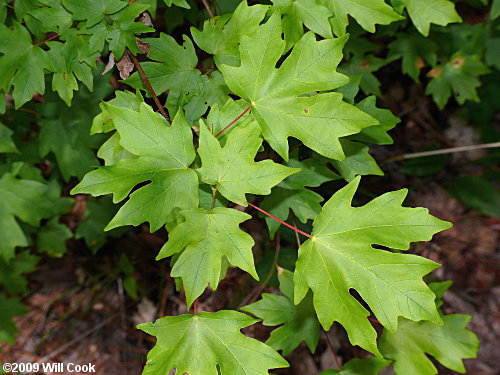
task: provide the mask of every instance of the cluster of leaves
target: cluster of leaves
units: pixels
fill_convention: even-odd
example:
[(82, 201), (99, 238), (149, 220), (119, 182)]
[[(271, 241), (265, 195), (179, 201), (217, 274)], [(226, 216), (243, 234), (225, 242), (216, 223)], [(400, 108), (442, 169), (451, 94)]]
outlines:
[[(442, 108), (453, 94), (460, 104), (477, 98), (478, 77), (498, 67), (496, 24), (500, 2), (495, 1), (488, 21), (474, 26), (447, 24), (461, 21), (452, 1), (374, 0), (276, 0), (270, 5), (239, 3), (233, 12), (213, 17), (183, 36), (182, 45), (165, 33), (141, 35), (155, 31), (150, 21), (160, 4), (155, 1), (4, 0), (0, 2), (0, 68), (0, 111), (22, 108), (37, 93), (40, 103), (25, 111), (7, 111), (0, 125), (0, 229), (4, 239), (0, 244), (0, 302), (0, 340), (12, 342), (16, 330), (10, 319), (24, 311), (15, 295), (27, 290), (22, 274), (33, 270), (39, 257), (14, 249), (35, 244), (39, 252), (62, 257), (68, 237), (83, 238), (95, 253), (105, 242), (104, 230), (117, 233), (118, 228), (148, 223), (152, 233), (165, 226), (170, 235), (156, 259), (170, 258), (171, 274), (184, 289), (188, 308), (209, 287), (215, 290), (229, 267), (237, 267), (259, 280), (252, 249), (255, 240), (239, 226), (252, 217), (234, 206), (252, 207), (264, 195), (261, 206), (276, 218), (291, 225), (298, 217), (308, 239), (298, 249), (298, 258), (291, 271), (279, 269), (281, 295), (265, 294), (261, 300), (242, 309), (276, 328), (266, 344), (244, 336), (239, 330), (258, 321), (245, 314), (227, 310), (162, 318), (138, 327), (159, 339), (149, 355), (144, 373), (164, 374), (173, 369), (188, 374), (260, 374), (289, 365), (276, 351), (289, 355), (303, 340), (314, 353), (321, 329), (328, 331), (336, 321), (346, 329), (350, 341), (377, 357), (349, 362), (342, 370), (329, 370), (324, 374), (375, 374), (391, 363), (397, 374), (437, 374), (426, 353), (454, 371), (465, 371), (461, 359), (474, 357), (478, 346), (475, 336), (465, 329), (468, 317), (442, 314), (438, 307), (445, 286), (422, 281), (438, 264), (414, 255), (404, 254), (412, 242), (425, 241), (450, 225), (430, 215), (425, 209), (402, 207), (406, 190), (387, 193), (359, 207), (352, 205), (361, 176), (384, 174), (368, 151), (370, 144), (391, 144), (389, 132), (399, 119), (375, 105), (381, 90), (375, 71), (401, 58), (403, 71), (417, 82), (427, 64), (427, 91)], [(115, 91), (113, 99), (97, 104), (112, 93), (97, 59), (107, 53), (116, 62), (144, 52), (149, 60), (141, 63), (141, 70), (122, 81), (137, 91)], [(73, 233), (63, 222), (74, 200), (60, 195), (66, 182), (81, 180), (70, 194), (88, 194), (86, 216)], [(322, 204), (325, 197), (312, 189), (337, 179), (348, 183)], [(151, 96), (164, 101), (170, 119), (156, 112), (147, 102)], [(166, 6), (182, 6), (185, 18), (197, 11), (183, 0), (165, 0)], [(270, 215), (267, 220), (270, 238), (283, 229)], [(384, 330), (380, 338), (368, 318), (372, 314)], [(379, 46), (377, 36), (392, 38), (386, 49)], [(58, 96), (44, 90), (49, 80)], [(171, 7), (165, 12), (175, 14), (180, 8)], [(60, 98), (70, 107), (60, 106)]]

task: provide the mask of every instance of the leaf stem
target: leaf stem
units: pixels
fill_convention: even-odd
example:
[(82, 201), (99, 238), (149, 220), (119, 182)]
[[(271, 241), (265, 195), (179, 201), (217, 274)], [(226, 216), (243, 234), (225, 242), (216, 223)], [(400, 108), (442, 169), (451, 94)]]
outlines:
[(309, 234), (281, 220), (269, 213), (257, 206), (249, 202), (248, 201), (248, 205), (261, 212), (275, 220), (282, 224), (299, 233), (309, 238), (311, 238), (313, 237)]
[(147, 76), (141, 66), (137, 58), (127, 49), (126, 52), (134, 64), (139, 74), (144, 85), (145, 85), (149, 92), (152, 96), (154, 101), (158, 108), (158, 109), (168, 122), (170, 122), (169, 116), (167, 114), (164, 107), (159, 100), (152, 87)]
[(214, 16), (214, 14), (210, 7), (210, 6), (207, 0), (202, 0), (202, 2), (207, 11), (210, 16), (210, 18), (213, 18)]
[(55, 34), (53, 35), (47, 39), (34, 45), (36, 47), (44, 44), (60, 36), (59, 34)]
[(334, 348), (328, 335), (328, 331), (327, 333), (324, 329), (323, 332), (329, 347), (332, 352), (335, 359), (337, 365), (339, 369), (340, 370), (342, 366), (341, 365), (339, 360), (337, 356)]
[(384, 164), (396, 161), (430, 156), (446, 154), (469, 151), (474, 150), (500, 147), (500, 142), (495, 142), (493, 143), (482, 144), (474, 145), (462, 146), (437, 150), (404, 154), (391, 157), (381, 162), (381, 164)]
[(229, 124), (223, 129), (218, 133), (214, 136), (217, 138), (225, 131), (242, 117), (250, 110), (252, 106), (248, 106), (244, 111)]

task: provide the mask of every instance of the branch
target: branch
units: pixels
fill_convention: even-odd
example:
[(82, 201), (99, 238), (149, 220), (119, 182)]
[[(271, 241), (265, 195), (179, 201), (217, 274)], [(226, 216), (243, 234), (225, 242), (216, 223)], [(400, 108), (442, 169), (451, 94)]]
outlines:
[(464, 146), (456, 147), (444, 149), (413, 153), (405, 154), (394, 156), (382, 161), (382, 164), (401, 160), (417, 158), (430, 156), (437, 155), (448, 154), (458, 152), (470, 151), (472, 150), (483, 149), (500, 147), (500, 142), (496, 142), (494, 143), (483, 144)]
[(139, 74), (144, 85), (145, 85), (149, 92), (152, 96), (154, 101), (158, 108), (158, 109), (168, 122), (170, 122), (169, 116), (167, 114), (164, 107), (159, 100), (152, 87), (149, 81), (147, 76), (141, 66), (137, 58), (127, 49), (126, 52), (134, 64)]
[(309, 234), (281, 220), (269, 213), (257, 206), (249, 202), (248, 201), (248, 205), (263, 213), (268, 216), (284, 225), (297, 232), (309, 238), (311, 238), (313, 237)]
[(251, 109), (251, 106), (248, 106), (241, 114), (217, 134), (214, 136), (217, 138), (225, 131), (242, 117)]

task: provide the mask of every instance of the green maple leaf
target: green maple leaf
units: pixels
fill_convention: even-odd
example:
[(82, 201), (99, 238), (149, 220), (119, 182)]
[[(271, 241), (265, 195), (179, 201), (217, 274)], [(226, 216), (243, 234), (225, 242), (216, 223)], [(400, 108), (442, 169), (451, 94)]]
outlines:
[(99, 164), (93, 148), (98, 140), (94, 137), (89, 136), (88, 132), (88, 128), (82, 120), (78, 119), (65, 123), (61, 117), (57, 119), (44, 119), (38, 122), (41, 126), (39, 137), (40, 146), (39, 151), (42, 158), (47, 156), (50, 152), (54, 153), (57, 161), (57, 165), (61, 172), (64, 179), (67, 181), (73, 176), (81, 178), (95, 166)]
[(463, 21), (457, 13), (453, 2), (449, 0), (398, 0), (398, 2), (402, 3), (407, 10), (410, 17), (413, 23), (419, 32), (425, 36), (429, 34), (430, 25), (433, 24), (444, 26), (450, 23)]
[(144, 222), (149, 222), (151, 231), (156, 231), (169, 220), (175, 208), (189, 208), (198, 206), (198, 179), (196, 173), (189, 167), (195, 156), (191, 130), (180, 111), (174, 119), (170, 128), (162, 115), (155, 113), (148, 104), (142, 103), (138, 111), (106, 104), (106, 108), (120, 137), (120, 146), (138, 158), (120, 160), (113, 165), (101, 167), (87, 174), (79, 185), (72, 190), (71, 194), (87, 193), (96, 196), (113, 193), (115, 203), (124, 200), (136, 185), (147, 181), (151, 183), (134, 191), (105, 229), (126, 225), (138, 225)]
[[(271, 194), (266, 196), (261, 205), (262, 208), (276, 217), (284, 221), (288, 219), (291, 209), (302, 223), (306, 223), (308, 220), (315, 219), (322, 209), (320, 203), (324, 200), (322, 196), (306, 188), (306, 186), (311, 187), (318, 187), (323, 183), (332, 180), (340, 178), (327, 167), (325, 158), (320, 157), (316, 157), (301, 161), (291, 159), (287, 166), (294, 168), (300, 168), (301, 171), (289, 177), (273, 189)], [(266, 221), (271, 237), (273, 237), (281, 224), (270, 217), (266, 216)]]
[(191, 9), (190, 5), (188, 4), (186, 0), (164, 0), (165, 4), (169, 7), (172, 5), (174, 5), (187, 9)]
[(67, 252), (66, 240), (72, 237), (73, 235), (70, 229), (66, 226), (60, 223), (58, 217), (54, 217), (38, 231), (37, 246), (38, 250), (47, 254), (52, 257), (61, 257)]
[(284, 51), (285, 43), (281, 37), (282, 32), (280, 15), (276, 11), (267, 22), (259, 27), (257, 32), (250, 37), (242, 36), (240, 45), (241, 65), (237, 67), (225, 65), (220, 66), (228, 87), (247, 102), (260, 126), (264, 137), (274, 149), (288, 162), (288, 137), (292, 136), (301, 140), (304, 144), (322, 155), (335, 159), (345, 158), (338, 138), (356, 133), (364, 128), (377, 123), (373, 118), (354, 107), (342, 101), (342, 94), (334, 92), (304, 95), (316, 91), (332, 90), (347, 83), (348, 78), (334, 71), (342, 57), (342, 48), (347, 38), (317, 40), (312, 32), (306, 33), (293, 49), (291, 53), (277, 70), (275, 66)]
[(202, 375), (263, 375), (268, 374), (268, 369), (288, 367), (288, 363), (272, 349), (266, 345), (254, 339), (244, 336), (239, 330), (253, 324), (258, 321), (240, 312), (223, 310), (215, 313), (204, 312), (193, 316), (188, 314), (161, 318), (154, 323), (140, 324), (138, 328), (151, 335), (157, 337), (157, 345), (149, 352), (146, 366), (143, 375), (163, 375), (175, 368), (177, 374)]
[(425, 354), (428, 353), (444, 366), (460, 373), (465, 373), (465, 368), (461, 359), (476, 357), (479, 346), (479, 342), (475, 334), (465, 328), (472, 317), (461, 314), (443, 315), (444, 325), (439, 326), (430, 322), (417, 322), (401, 319), (398, 329), (395, 334), (385, 331), (379, 341), (380, 349), (384, 357), (394, 361), (393, 365), (396, 375), (416, 374), (423, 375), (435, 375), (439, 373), (433, 363)]
[(394, 42), (389, 44), (389, 54), (388, 59), (391, 60), (402, 58), (402, 70), (404, 74), (408, 74), (417, 82), (419, 82), (419, 75), (424, 62), (425, 62), (431, 66), (435, 66), (437, 62), (437, 54), (438, 46), (432, 41), (415, 32), (409, 32), (407, 33), (401, 33)]
[(74, 237), (77, 239), (83, 238), (86, 244), (94, 254), (104, 245), (106, 238), (119, 233), (119, 231), (112, 230), (107, 233), (103, 232), (106, 226), (117, 212), (117, 207), (113, 203), (110, 197), (104, 197), (97, 199), (89, 197), (86, 202), (85, 218), (79, 224)]
[(280, 289), (284, 296), (274, 294), (264, 293), (261, 300), (242, 308), (242, 310), (250, 313), (263, 320), (264, 326), (273, 326), (282, 325), (274, 330), (273, 330), (266, 344), (277, 350), (282, 350), (285, 357), (299, 346), (302, 341), (306, 342), (308, 347), (313, 354), (315, 350), (320, 337), (320, 326), (313, 305), (311, 292), (298, 305), (294, 305), (293, 300), (293, 272), (279, 268), (278, 277), (280, 284)]
[(41, 219), (49, 217), (53, 213), (52, 202), (46, 198), (47, 186), (40, 182), (16, 178), (12, 173), (5, 173), (0, 179), (0, 236), (2, 240), (0, 243), (0, 255), (6, 262), (14, 257), (14, 249), (19, 246), (28, 246), (28, 241), (21, 228), (14, 217), (16, 217), (24, 222), (34, 226), (38, 226)]
[[(195, 95), (203, 93), (203, 80), (200, 71), (196, 69), (198, 59), (193, 44), (189, 38), (185, 35), (183, 45), (179, 45), (171, 36), (161, 33), (159, 38), (143, 38), (143, 42), (149, 43), (150, 49), (148, 57), (157, 62), (143, 62), (141, 65), (149, 80), (155, 93), (159, 95), (170, 89), (169, 96), (170, 100), (167, 104), (168, 107), (174, 96), (179, 97), (182, 93)], [(146, 90), (138, 73), (136, 72), (129, 77), (125, 82), (135, 88)]]
[(62, 0), (65, 7), (73, 13), (73, 20), (87, 20), (88, 28), (100, 22), (105, 16), (109, 16), (123, 9), (128, 5), (127, 1), (117, 0), (98, 0), (92, 1), (70, 0)]
[(40, 258), (31, 254), (28, 250), (17, 253), (14, 258), (7, 262), (2, 258), (0, 256), (0, 285), (2, 285), (8, 293), (25, 293), (28, 291), (27, 286), (27, 280), (23, 276), (23, 274), (32, 272), (36, 270), (36, 265)]
[(0, 58), (0, 67), (2, 71), (0, 78), (0, 91), (9, 92), (12, 84), (14, 86), (13, 95), (16, 110), (31, 99), (36, 92), (43, 94), (45, 90), (45, 84), (44, 69), (52, 69), (52, 64), (46, 52), (39, 47), (32, 44), (31, 36), (27, 30), (17, 22), (14, 22), (12, 30), (0, 23), (0, 53), (4, 53)]
[(338, 36), (346, 35), (346, 28), (349, 22), (347, 17), (350, 15), (366, 30), (370, 32), (375, 32), (375, 25), (378, 24), (386, 25), (404, 18), (395, 12), (391, 7), (382, 0), (321, 0), (319, 1), (333, 13), (333, 17), (331, 21), (334, 33)]
[(365, 359), (354, 358), (344, 365), (340, 370), (330, 369), (323, 372), (318, 375), (375, 375), (379, 374), (379, 372), (390, 364), (390, 361), (384, 360), (377, 358), (363, 358)]
[(4, 294), (0, 293), (0, 342), (5, 342), (13, 346), (15, 342), (15, 335), (19, 332), (15, 325), (13, 321), (13, 317), (21, 315), (27, 312), (26, 310), (17, 297), (7, 298)]
[(11, 129), (4, 125), (0, 122), (0, 153), (19, 153), (19, 151), (16, 146), (12, 138), (12, 136), (14, 133)]
[(477, 89), (481, 84), (479, 76), (486, 74), (490, 71), (477, 55), (468, 56), (464, 56), (458, 51), (448, 63), (435, 68), (427, 74), (432, 78), (426, 88), (425, 94), (431, 95), (439, 108), (443, 109), (450, 97), (454, 94), (456, 99), (459, 104), (464, 104), (466, 100), (479, 101)]
[(264, 18), (269, 6), (258, 4), (249, 7), (246, 1), (242, 1), (238, 6), (232, 15), (228, 14), (218, 16), (204, 22), (202, 32), (191, 26), (191, 33), (194, 41), (200, 48), (210, 54), (214, 55), (214, 59), (217, 64), (239, 65), (239, 53), (238, 46), (242, 36), (249, 36), (258, 30), (260, 24)]
[(342, 147), (346, 155), (346, 158), (342, 160), (333, 160), (331, 163), (341, 176), (348, 181), (351, 181), (355, 177), (361, 175), (377, 175), (381, 176), (384, 174), (377, 164), (374, 158), (369, 153), (369, 147), (360, 143), (343, 140), (341, 141)]
[[(450, 224), (433, 217), (424, 208), (407, 208), (400, 206), (408, 192), (404, 190), (387, 193), (360, 207), (351, 207), (351, 202), (360, 180), (359, 176), (338, 192), (323, 206), (322, 212), (314, 222), (312, 237), (301, 246), (295, 272), (295, 303), (300, 302), (310, 287), (314, 293), (314, 303), (319, 319), (325, 330), (329, 329), (333, 322), (337, 321), (345, 327), (352, 345), (357, 345), (379, 356), (376, 344), (376, 333), (367, 319), (370, 313), (348, 292), (350, 288), (355, 289), (384, 326), (392, 332), (396, 331), (399, 315), (412, 320), (430, 320), (439, 324), (441, 320), (434, 303), (435, 295), (422, 280), (423, 276), (438, 267), (435, 262), (413, 255), (394, 253), (373, 248), (372, 243), (402, 250), (409, 249), (410, 242), (430, 240), (434, 233), (449, 228)], [(332, 303), (337, 308), (331, 309)]]
[(179, 253), (171, 272), (172, 276), (182, 278), (186, 296), (186, 302), (188, 306), (202, 293), (209, 283), (215, 291), (222, 275), (226, 274), (226, 270), (222, 265), (223, 258), (227, 258), (229, 263), (249, 273), (258, 281), (258, 276), (255, 269), (252, 251), (254, 243), (253, 238), (239, 228), (239, 224), (251, 218), (248, 214), (230, 208), (218, 207), (210, 211), (201, 209), (184, 210), (179, 214), (184, 217), (185, 221), (176, 226), (169, 234), (169, 239), (159, 252), (157, 260)]
[(369, 96), (357, 104), (356, 106), (379, 121), (379, 125), (372, 126), (364, 129), (361, 132), (350, 137), (350, 139), (356, 140), (369, 143), (384, 145), (393, 143), (393, 139), (386, 133), (392, 129), (400, 122), (399, 118), (392, 114), (391, 110), (376, 108), (376, 96)]
[(283, 16), (283, 29), (287, 45), (286, 50), (290, 49), (304, 34), (304, 26), (319, 35), (325, 38), (333, 38), (332, 29), (329, 19), (333, 16), (331, 11), (316, 0), (273, 0), (273, 7), (278, 9)]
[(262, 143), (259, 127), (256, 122), (251, 122), (247, 126), (234, 129), (227, 138), (223, 148), (217, 140), (201, 120), (199, 155), (203, 166), (197, 171), (203, 182), (215, 186), (224, 197), (233, 202), (247, 206), (246, 193), (265, 195), (270, 194), (271, 188), (290, 175), (300, 170), (291, 168), (275, 163), (271, 160), (265, 160), (258, 162), (254, 162), (254, 158)]

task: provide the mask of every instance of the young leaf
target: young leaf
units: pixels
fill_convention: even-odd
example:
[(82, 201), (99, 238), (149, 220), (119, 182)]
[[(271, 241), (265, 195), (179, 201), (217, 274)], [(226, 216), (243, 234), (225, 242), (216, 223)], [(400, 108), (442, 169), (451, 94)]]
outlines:
[(370, 32), (375, 32), (375, 25), (378, 24), (386, 25), (404, 18), (398, 14), (388, 5), (382, 0), (320, 0), (324, 5), (332, 11), (333, 17), (331, 21), (334, 31), (337, 36), (341, 36), (346, 34), (346, 28), (348, 24), (348, 15), (352, 16), (364, 29)]
[(210, 54), (214, 55), (214, 59), (217, 65), (223, 64), (232, 65), (238, 65), (239, 61), (239, 54), (238, 47), (241, 37), (245, 35), (248, 36), (257, 31), (260, 24), (264, 18), (269, 6), (259, 4), (248, 7), (246, 0), (243, 0), (238, 6), (232, 15), (226, 14), (222, 16), (218, 16), (204, 22), (202, 32), (191, 26), (191, 33), (194, 41), (200, 48)]
[(347, 83), (348, 78), (334, 71), (342, 58), (342, 48), (347, 39), (343, 38), (317, 41), (313, 33), (309, 32), (296, 44), (291, 53), (278, 69), (274, 67), (284, 51), (285, 43), (280, 36), (282, 32), (280, 15), (276, 11), (267, 22), (251, 37), (243, 36), (240, 44), (241, 65), (237, 67), (225, 65), (220, 66), (228, 87), (248, 103), (263, 132), (263, 137), (288, 162), (288, 143), (287, 138), (291, 136), (299, 139), (307, 146), (325, 156), (341, 160), (344, 156), (338, 138), (356, 133), (368, 126), (377, 124), (376, 120), (354, 107), (342, 101), (342, 95), (334, 92), (311, 95), (304, 95), (311, 92), (331, 90)]
[(34, 226), (38, 226), (41, 219), (48, 217), (52, 214), (52, 203), (46, 198), (47, 186), (39, 182), (21, 179), (16, 178), (12, 173), (5, 173), (0, 179), (0, 239), (0, 256), (7, 262), (14, 257), (14, 249), (18, 246), (27, 246), (28, 242), (21, 228), (14, 217)]
[(182, 112), (178, 113), (170, 127), (162, 116), (154, 112), (147, 104), (142, 103), (139, 111), (107, 105), (107, 109), (120, 136), (120, 144), (124, 149), (139, 157), (135, 159), (123, 159), (110, 166), (101, 167), (87, 174), (79, 185), (72, 190), (71, 194), (88, 193), (96, 196), (113, 193), (115, 203), (124, 199), (137, 184), (147, 181), (151, 183), (133, 192), (106, 228), (110, 229), (125, 225), (138, 225), (144, 222), (149, 222), (151, 231), (155, 231), (167, 222), (174, 208), (189, 208), (198, 206), (198, 179), (196, 174), (189, 166), (195, 158), (191, 129), (184, 119)]
[[(352, 345), (358, 345), (375, 354), (379, 354), (376, 344), (376, 333), (366, 318), (370, 314), (348, 291), (352, 288), (356, 290), (384, 326), (392, 332), (396, 331), (399, 315), (414, 320), (430, 320), (437, 323), (442, 322), (434, 304), (435, 296), (422, 280), (423, 276), (438, 267), (436, 263), (414, 255), (400, 254), (372, 248), (372, 243), (402, 250), (408, 249), (411, 242), (429, 240), (434, 233), (449, 228), (450, 224), (429, 215), (426, 209), (401, 207), (407, 192), (403, 190), (387, 193), (358, 208), (351, 207), (351, 202), (360, 181), (358, 177), (338, 192), (323, 206), (322, 212), (314, 222), (313, 236), (300, 247), (295, 274), (295, 303), (300, 302), (310, 287), (314, 293), (314, 305), (321, 323), (325, 329), (329, 329), (333, 322), (337, 321), (345, 327)], [(329, 308), (334, 304), (337, 308)]]
[(340, 370), (329, 369), (318, 375), (375, 375), (379, 374), (379, 372), (390, 364), (390, 361), (384, 360), (377, 358), (367, 358), (363, 359), (355, 358), (346, 363)]
[(454, 314), (441, 317), (445, 325), (439, 326), (431, 322), (417, 322), (401, 319), (396, 333), (384, 332), (379, 342), (380, 350), (385, 358), (393, 360), (393, 366), (397, 375), (415, 374), (424, 375), (435, 375), (439, 373), (426, 354), (427, 353), (431, 355), (444, 366), (460, 373), (465, 373), (465, 368), (461, 359), (477, 357), (479, 342), (475, 334), (465, 328), (471, 317), (463, 314)]
[(219, 142), (204, 124), (200, 120), (200, 145), (198, 150), (203, 166), (197, 170), (203, 182), (214, 185), (226, 199), (247, 207), (246, 193), (265, 195), (270, 194), (271, 188), (288, 176), (299, 171), (299, 169), (291, 168), (275, 163), (271, 160), (266, 160), (254, 163), (254, 158), (262, 143), (259, 127), (255, 121), (246, 126), (234, 129), (227, 138), (225, 145), (221, 147)]
[(480, 101), (477, 93), (477, 89), (481, 84), (479, 76), (488, 73), (489, 69), (485, 65), (478, 56), (464, 56), (459, 52), (452, 57), (449, 62), (441, 66), (436, 67), (427, 74), (432, 79), (427, 86), (425, 93), (431, 95), (439, 108), (443, 109), (446, 104), (453, 93), (456, 99), (459, 104), (464, 104), (466, 100)]
[(397, 0), (402, 3), (403, 3), (405, 8), (406, 8), (413, 23), (419, 32), (425, 36), (428, 36), (431, 23), (443, 26), (455, 22), (461, 22), (462, 20), (456, 11), (453, 2), (449, 0)]
[(304, 26), (319, 35), (325, 38), (333, 38), (332, 29), (330, 23), (330, 19), (333, 15), (331, 11), (316, 0), (273, 0), (273, 7), (279, 10), (283, 17), (283, 28), (285, 39), (287, 43), (285, 50), (289, 50), (304, 34)]
[(4, 53), (0, 58), (0, 68), (2, 72), (0, 79), (0, 91), (10, 92), (10, 85), (14, 85), (13, 96), (16, 110), (30, 100), (36, 91), (43, 95), (45, 88), (45, 84), (44, 69), (52, 69), (52, 64), (45, 50), (32, 44), (31, 36), (27, 30), (14, 20), (13, 29), (9, 29), (6, 25), (0, 24), (0, 53)]
[(268, 293), (264, 293), (261, 300), (240, 309), (254, 315), (263, 320), (263, 324), (267, 326), (281, 326), (272, 331), (271, 335), (266, 344), (277, 350), (282, 350), (285, 357), (299, 346), (302, 341), (306, 342), (308, 347), (313, 354), (315, 350), (320, 337), (320, 326), (313, 305), (311, 292), (296, 306), (293, 302), (293, 273), (289, 271), (280, 268), (278, 272), (278, 278), (280, 282), (280, 289), (284, 296)]
[(222, 268), (222, 260), (225, 256), (231, 265), (238, 267), (249, 273), (258, 281), (258, 276), (255, 269), (252, 251), (254, 243), (253, 238), (239, 228), (239, 224), (251, 218), (251, 216), (240, 211), (228, 208), (219, 207), (210, 211), (201, 209), (183, 210), (180, 214), (184, 217), (185, 221), (176, 226), (169, 234), (169, 239), (160, 251), (156, 259), (159, 260), (177, 253), (181, 253), (177, 259), (171, 272), (172, 277), (182, 277), (186, 295), (186, 302), (189, 307), (192, 303), (204, 290), (209, 283), (215, 291), (220, 280), (221, 272), (224, 276), (226, 270)]
[(268, 374), (268, 369), (288, 367), (288, 363), (272, 349), (266, 345), (254, 339), (246, 337), (239, 330), (251, 325), (258, 321), (246, 315), (235, 311), (220, 311), (215, 313), (203, 312), (193, 316), (188, 314), (161, 318), (154, 323), (140, 324), (138, 328), (151, 335), (157, 337), (157, 344), (149, 353), (143, 375), (163, 375), (175, 368), (177, 374), (202, 375), (232, 375), (236, 374), (257, 375), (263, 375)]

